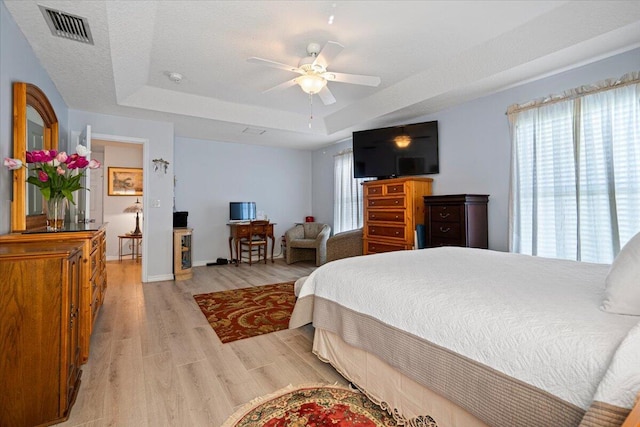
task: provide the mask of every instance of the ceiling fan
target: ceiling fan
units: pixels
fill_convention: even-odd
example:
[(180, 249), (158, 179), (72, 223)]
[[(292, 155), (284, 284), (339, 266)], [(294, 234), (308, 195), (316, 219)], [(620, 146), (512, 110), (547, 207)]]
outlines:
[(328, 64), (345, 48), (340, 43), (329, 41), (321, 49), (319, 43), (310, 43), (307, 47), (308, 56), (301, 58), (297, 67), (265, 59), (254, 57), (248, 58), (248, 62), (285, 70), (299, 74), (300, 76), (278, 85), (263, 92), (264, 93), (275, 90), (281, 90), (298, 84), (302, 90), (310, 95), (317, 94), (325, 105), (333, 104), (337, 101), (327, 86), (327, 82), (331, 81), (376, 87), (382, 82), (378, 76), (372, 76), (340, 73), (327, 71)]

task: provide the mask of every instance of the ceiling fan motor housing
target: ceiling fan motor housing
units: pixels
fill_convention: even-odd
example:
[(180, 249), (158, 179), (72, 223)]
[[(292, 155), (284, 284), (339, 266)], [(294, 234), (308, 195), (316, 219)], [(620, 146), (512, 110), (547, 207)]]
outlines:
[(315, 56), (307, 56), (302, 58), (301, 58), (298, 64), (298, 67), (308, 73), (310, 72), (321, 73), (326, 71), (325, 67), (318, 63), (313, 64), (316, 58)]
[(311, 42), (313, 43), (309, 43), (306, 49), (309, 56), (314, 57), (318, 55), (321, 50), (321, 48), (320, 44)]

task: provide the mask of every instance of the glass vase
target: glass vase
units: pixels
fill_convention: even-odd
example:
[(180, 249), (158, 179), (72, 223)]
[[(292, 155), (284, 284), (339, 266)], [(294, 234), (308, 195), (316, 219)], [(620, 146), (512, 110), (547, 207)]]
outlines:
[(61, 196), (52, 196), (47, 202), (47, 230), (52, 231), (64, 230), (67, 200), (64, 196), (60, 195)]

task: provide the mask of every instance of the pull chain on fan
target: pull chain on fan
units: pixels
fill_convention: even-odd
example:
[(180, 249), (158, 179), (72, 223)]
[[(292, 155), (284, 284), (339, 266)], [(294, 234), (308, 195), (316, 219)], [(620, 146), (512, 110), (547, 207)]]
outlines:
[(310, 130), (312, 128), (313, 112), (312, 95), (310, 92), (309, 96), (310, 114), (308, 126)]

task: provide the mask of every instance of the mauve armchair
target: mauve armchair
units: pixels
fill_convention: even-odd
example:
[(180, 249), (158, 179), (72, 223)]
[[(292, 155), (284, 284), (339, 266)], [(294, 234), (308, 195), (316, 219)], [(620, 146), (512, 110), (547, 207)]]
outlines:
[(326, 245), (331, 233), (331, 227), (326, 224), (311, 222), (297, 225), (285, 232), (286, 250), (285, 260), (288, 265), (299, 261), (308, 260), (315, 260), (316, 266), (320, 266), (326, 262)]

